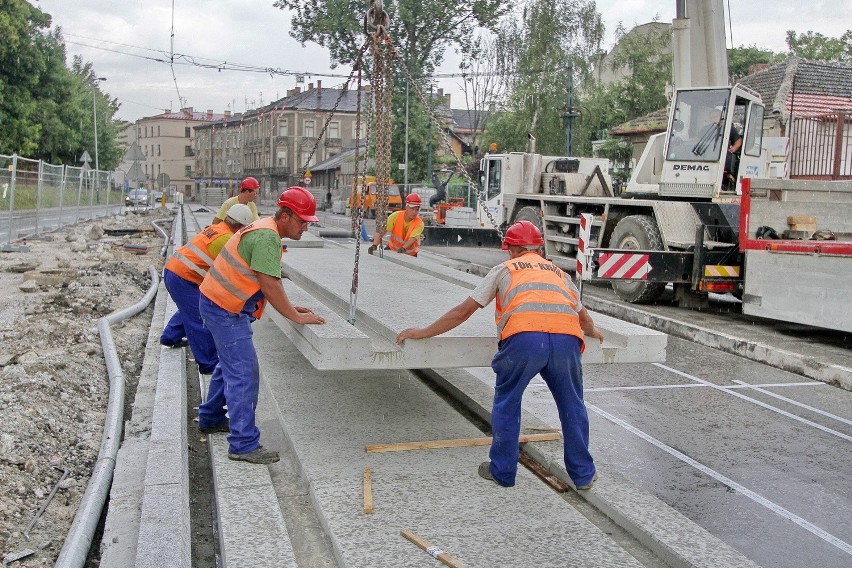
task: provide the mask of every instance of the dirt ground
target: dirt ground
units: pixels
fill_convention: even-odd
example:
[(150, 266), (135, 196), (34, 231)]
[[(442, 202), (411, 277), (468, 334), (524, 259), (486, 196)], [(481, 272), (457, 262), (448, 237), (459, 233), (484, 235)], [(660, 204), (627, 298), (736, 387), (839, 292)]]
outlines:
[[(100, 447), (108, 394), (108, 378), (97, 328), (97, 319), (138, 302), (150, 286), (149, 267), (161, 270), (163, 237), (150, 223), (158, 219), (168, 231), (171, 211), (154, 209), (83, 223), (41, 237), (12, 244), (22, 251), (0, 252), (0, 423), (0, 488), (0, 557), (5, 563), (29, 550), (33, 553), (8, 565), (16, 567), (53, 567), (86, 487)], [(132, 401), (139, 377), (154, 302), (146, 310), (111, 329)], [(56, 493), (34, 526), (27, 529), (56, 487)]]

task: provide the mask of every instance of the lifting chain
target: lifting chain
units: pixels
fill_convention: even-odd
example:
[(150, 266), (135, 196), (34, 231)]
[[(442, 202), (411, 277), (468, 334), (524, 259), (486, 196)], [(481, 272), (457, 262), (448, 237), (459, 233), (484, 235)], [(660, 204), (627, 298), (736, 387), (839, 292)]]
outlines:
[[(359, 55), (356, 65), (358, 70), (357, 81), (355, 136), (355, 152), (354, 159), (355, 163), (353, 185), (350, 195), (350, 201), (352, 208), (352, 230), (356, 240), (355, 247), (355, 256), (350, 293), (349, 318), (349, 323), (354, 325), (356, 320), (355, 316), (357, 303), (358, 282), (361, 240), (361, 230), (365, 199), (362, 191), (361, 196), (356, 203), (355, 199), (359, 181), (363, 175), (362, 171), (366, 173), (367, 152), (365, 147), (363, 162), (363, 171), (360, 167), (359, 153), (361, 148), (361, 124), (362, 114), (361, 110), (362, 80), (363, 50)], [(367, 125), (367, 132), (365, 138), (369, 141), (369, 119)]]
[(392, 116), (391, 100), (392, 94), (392, 87), (390, 59), (387, 52), (391, 49), (390, 38), (386, 35), (379, 35), (379, 27), (373, 37), (372, 51), (373, 55), (372, 78), (372, 85), (374, 108), (372, 115), (375, 121), (375, 160), (377, 204), (375, 219), (377, 232), (381, 232), (386, 225), (390, 176)]
[[(420, 102), (427, 113), (432, 124), (440, 133), (445, 146), (448, 150), (450, 155), (454, 157), (458, 167), (470, 186), (478, 188), (476, 192), (478, 199), (478, 204), (483, 210), (502, 241), (504, 237), (503, 233), (487, 206), (487, 195), (485, 184), (481, 186), (473, 181), (465, 166), (458, 155), (454, 152), (450, 139), (444, 124), (438, 119), (433, 109), (420, 89), (407, 68), (403, 65), (399, 65), (410, 84), (414, 86), (414, 92)], [(398, 62), (402, 62), (395, 49), (391, 45), (390, 50), (391, 58)]]
[[(353, 221), (352, 228), (356, 241), (355, 246), (355, 258), (350, 293), (349, 322), (354, 325), (357, 305), (358, 280), (361, 240), (361, 229), (366, 200), (368, 152), (365, 147), (363, 162), (359, 161), (362, 109), (361, 101), (363, 57), (367, 48), (371, 43), (374, 60), (373, 69), (372, 94), (367, 103), (365, 138), (369, 143), (370, 135), (370, 117), (374, 117), (376, 137), (376, 184), (377, 194), (376, 227), (384, 226), (386, 222), (388, 183), (390, 171), (390, 128), (391, 124), (389, 79), (390, 69), (386, 62), (386, 58), (382, 50), (382, 45), (390, 43), (387, 33), (389, 18), (383, 7), (381, 0), (371, 0), (371, 5), (365, 16), (364, 32), (368, 37), (359, 52), (353, 72), (357, 72), (357, 95), (354, 181), (351, 195)], [(357, 190), (360, 182), (361, 188), (360, 195)], [(355, 196), (359, 196), (356, 206)], [(376, 104), (371, 104), (374, 98)]]

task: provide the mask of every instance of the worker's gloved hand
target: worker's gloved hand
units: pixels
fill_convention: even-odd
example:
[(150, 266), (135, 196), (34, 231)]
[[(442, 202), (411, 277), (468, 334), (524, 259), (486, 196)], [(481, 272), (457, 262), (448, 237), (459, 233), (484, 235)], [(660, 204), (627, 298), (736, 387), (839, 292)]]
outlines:
[(377, 248), (377, 245), (373, 244), (368, 248), (368, 254), (373, 255)]
[(406, 252), (407, 251), (403, 248), (398, 248), (396, 252), (405, 254)]

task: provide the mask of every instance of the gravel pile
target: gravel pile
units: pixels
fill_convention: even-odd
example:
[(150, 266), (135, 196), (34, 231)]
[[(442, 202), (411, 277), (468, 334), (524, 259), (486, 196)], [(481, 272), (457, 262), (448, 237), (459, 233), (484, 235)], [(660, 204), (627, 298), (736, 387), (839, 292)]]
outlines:
[[(14, 245), (29, 247), (29, 251), (0, 253), (0, 453), (0, 545), (0, 559), (12, 566), (53, 567), (87, 484), (99, 450), (108, 397), (108, 378), (97, 329), (97, 319), (138, 302), (150, 286), (148, 268), (153, 265), (159, 273), (163, 263), (160, 253), (163, 238), (151, 225), (151, 221), (172, 218), (170, 211), (159, 209), (86, 223)], [(129, 401), (135, 395), (152, 313), (153, 301), (147, 310), (113, 328), (113, 336), (126, 379)], [(57, 484), (59, 489), (36, 524), (29, 531), (29, 541), (24, 533)]]

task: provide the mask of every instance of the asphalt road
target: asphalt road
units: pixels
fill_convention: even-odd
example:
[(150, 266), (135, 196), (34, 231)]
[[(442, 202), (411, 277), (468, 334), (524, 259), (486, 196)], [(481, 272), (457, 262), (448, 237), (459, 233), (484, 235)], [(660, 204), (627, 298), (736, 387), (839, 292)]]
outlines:
[[(585, 370), (586, 398), (591, 420), (591, 447), (597, 459), (618, 471), (763, 566), (789, 568), (806, 566), (847, 567), (852, 561), (852, 392), (759, 362), (670, 336), (666, 364), (590, 365)], [(643, 306), (641, 310), (746, 342), (757, 337), (777, 353), (796, 352), (849, 368), (852, 357), (852, 339), (846, 334), (741, 316), (737, 301), (729, 296), (713, 297), (710, 308), (699, 311), (680, 309), (665, 297), (657, 306)], [(426, 247), (429, 252), (489, 267), (507, 258), (500, 250)], [(559, 426), (552, 400), (543, 382), (531, 384), (523, 406), (554, 426)], [(609, 288), (588, 285), (584, 291), (584, 303), (618, 303)], [(320, 221), (327, 226), (349, 227), (349, 218), (323, 213)], [(482, 380), (493, 385), (493, 375), (488, 368), (475, 370)]]

